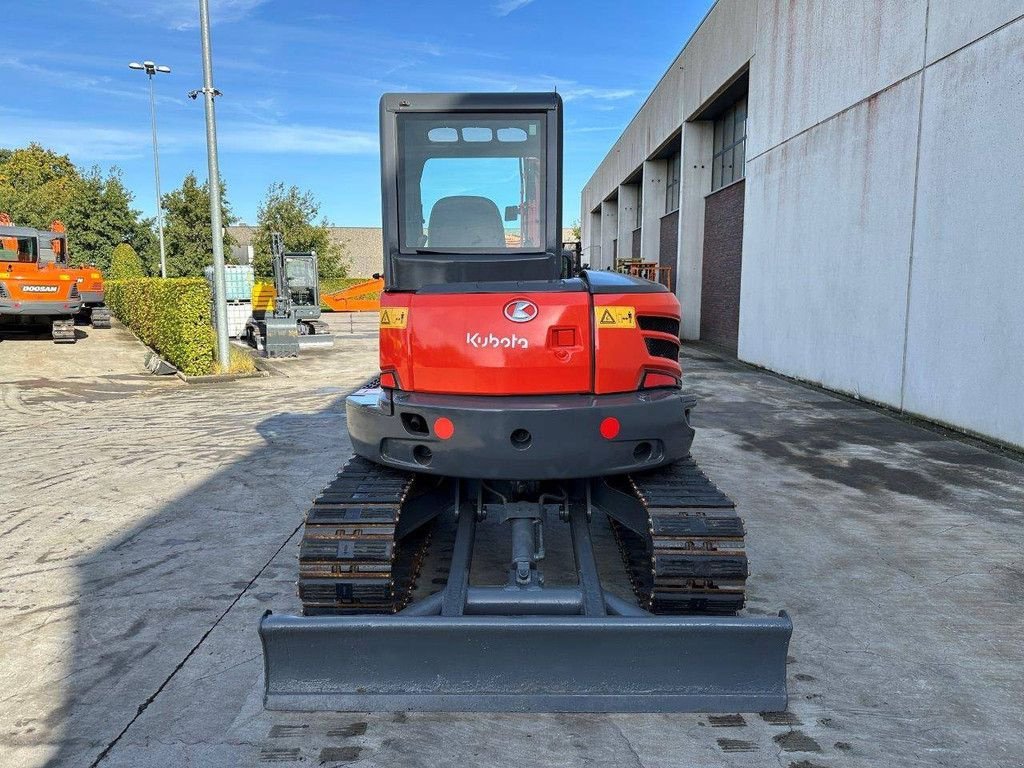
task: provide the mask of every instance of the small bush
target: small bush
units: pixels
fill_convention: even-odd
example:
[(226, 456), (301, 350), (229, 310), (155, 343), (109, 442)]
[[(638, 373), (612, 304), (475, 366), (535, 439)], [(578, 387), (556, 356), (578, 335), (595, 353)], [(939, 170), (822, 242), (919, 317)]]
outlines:
[(215, 361), (215, 337), (212, 325), (210, 288), (203, 278), (134, 278), (106, 282), (106, 302), (115, 316), (132, 330), (142, 341), (155, 349), (183, 373), (190, 376), (207, 375), (213, 372)]
[(141, 259), (129, 243), (121, 243), (114, 248), (111, 257), (110, 266), (106, 278), (112, 280), (122, 280), (145, 277), (145, 273)]

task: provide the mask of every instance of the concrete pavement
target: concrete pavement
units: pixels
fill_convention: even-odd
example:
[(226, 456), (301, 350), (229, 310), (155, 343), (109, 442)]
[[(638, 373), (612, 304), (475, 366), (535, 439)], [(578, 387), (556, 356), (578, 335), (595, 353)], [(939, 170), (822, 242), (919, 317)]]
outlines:
[(700, 396), (694, 452), (713, 479), (735, 499), (746, 521), (752, 572), (748, 613), (790, 611), (796, 627), (791, 648), (789, 709), (786, 713), (691, 715), (300, 714), (262, 711), (262, 665), (255, 623), (265, 609), (293, 613), (297, 529), (309, 500), (349, 455), (341, 396), (376, 370), (374, 318), (328, 316), (339, 335), (336, 347), (277, 364), (278, 376), (203, 387), (137, 376), (130, 366), (73, 379), (53, 375), (42, 384), (33, 370), (4, 367), (0, 431), (8, 448), (0, 519), (0, 766), (231, 766), (263, 763), (394, 766), (494, 765), (597, 766), (1018, 766), (1024, 753), (1024, 671), (1018, 642), (1024, 628), (1024, 468), (1020, 461), (691, 348), (685, 352), (688, 385)]

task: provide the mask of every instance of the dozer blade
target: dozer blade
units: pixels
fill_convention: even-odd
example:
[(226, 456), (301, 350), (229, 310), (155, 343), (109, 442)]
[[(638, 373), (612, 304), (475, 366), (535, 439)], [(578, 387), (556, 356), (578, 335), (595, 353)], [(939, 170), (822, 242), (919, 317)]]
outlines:
[(298, 336), (299, 347), (302, 349), (325, 347), (332, 347), (335, 342), (335, 338), (333, 334), (304, 334)]
[(784, 612), (777, 617), (624, 616), (337, 616), (303, 617), (265, 614), (259, 628), (265, 660), (265, 705), (268, 709), (307, 711), (528, 711), (551, 712), (731, 712), (782, 711), (786, 705), (786, 657), (793, 624)]

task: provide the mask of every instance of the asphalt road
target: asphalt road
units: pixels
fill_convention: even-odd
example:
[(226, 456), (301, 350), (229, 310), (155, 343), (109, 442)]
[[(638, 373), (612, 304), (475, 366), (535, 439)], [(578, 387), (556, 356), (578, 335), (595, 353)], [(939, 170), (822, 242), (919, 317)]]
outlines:
[(255, 626), (264, 609), (293, 613), (298, 524), (307, 503), (349, 455), (341, 397), (376, 370), (376, 331), (373, 316), (330, 318), (338, 333), (336, 347), (275, 365), (278, 376), (202, 387), (141, 375), (143, 350), (125, 330), (93, 331), (77, 346), (56, 347), (45, 341), (0, 342), (0, 432), (4, 453), (0, 523), (0, 766), (233, 766), (263, 763), (381, 766), (826, 766), (1020, 766), (1024, 755), (1024, 671), (1019, 642), (1024, 633), (1024, 467), (1020, 460), (754, 370), (696, 348), (683, 353), (688, 385), (700, 396), (694, 452), (714, 480), (735, 499), (747, 523), (751, 568), (749, 614), (788, 609), (795, 624), (789, 668), (790, 705), (786, 713), (691, 715), (300, 714), (262, 710), (262, 660)]

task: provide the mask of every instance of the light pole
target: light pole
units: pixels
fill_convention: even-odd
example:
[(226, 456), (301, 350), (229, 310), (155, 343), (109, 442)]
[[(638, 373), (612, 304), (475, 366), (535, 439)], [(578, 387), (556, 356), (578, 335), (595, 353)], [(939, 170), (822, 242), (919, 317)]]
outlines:
[(165, 65), (157, 65), (151, 61), (144, 61), (143, 63), (133, 62), (128, 65), (130, 69), (143, 71), (148, 75), (151, 107), (152, 137), (154, 163), (156, 198), (156, 210), (159, 244), (161, 277), (166, 279), (166, 267), (161, 195), (157, 130), (153, 77), (158, 73), (170, 74), (171, 68)]
[(223, 228), (221, 210), (221, 195), (218, 159), (214, 97), (220, 93), (213, 86), (212, 62), (208, 0), (200, 0), (200, 23), (204, 84), (202, 91), (204, 95), (208, 160), (208, 182), (210, 201), (214, 283), (215, 324), (217, 344), (217, 361), (222, 372), (227, 372), (229, 365), (229, 341), (226, 314), (226, 295), (225, 262), (223, 248)]

